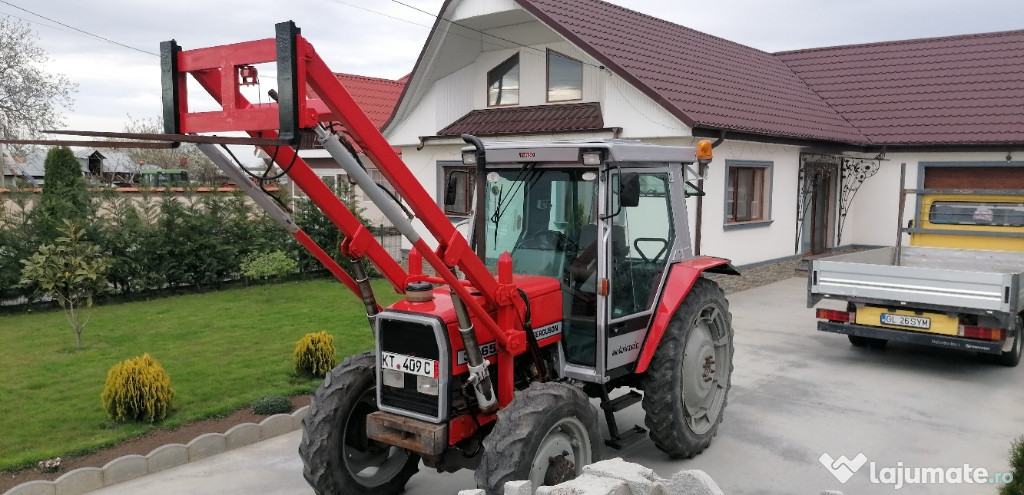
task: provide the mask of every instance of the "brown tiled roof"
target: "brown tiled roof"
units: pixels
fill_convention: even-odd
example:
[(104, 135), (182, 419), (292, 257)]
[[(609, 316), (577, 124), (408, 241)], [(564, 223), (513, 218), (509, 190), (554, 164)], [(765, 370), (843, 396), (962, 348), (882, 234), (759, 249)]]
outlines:
[(438, 132), (437, 136), (458, 136), (464, 133), (471, 133), (482, 136), (511, 134), (564, 132), (598, 130), (604, 128), (603, 119), (599, 103), (562, 104), (519, 107), (503, 107), (472, 111)]
[(666, 108), (692, 128), (730, 129), (771, 136), (856, 143), (866, 142), (864, 136), (821, 98), (778, 58), (768, 53), (598, 0), (515, 0), (525, 9)]
[(874, 144), (898, 145), (977, 144), (1024, 143), (1024, 30), (1016, 31), (846, 46), (778, 53), (777, 57)]

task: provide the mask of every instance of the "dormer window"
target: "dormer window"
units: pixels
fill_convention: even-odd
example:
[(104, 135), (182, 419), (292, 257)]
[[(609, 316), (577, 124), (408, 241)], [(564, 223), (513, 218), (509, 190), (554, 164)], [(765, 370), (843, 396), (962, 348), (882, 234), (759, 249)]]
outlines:
[(547, 50), (547, 102), (582, 100), (582, 62), (564, 55), (552, 50)]
[(506, 60), (487, 73), (488, 87), (488, 106), (493, 106), (516, 105), (519, 103), (519, 60), (518, 53)]

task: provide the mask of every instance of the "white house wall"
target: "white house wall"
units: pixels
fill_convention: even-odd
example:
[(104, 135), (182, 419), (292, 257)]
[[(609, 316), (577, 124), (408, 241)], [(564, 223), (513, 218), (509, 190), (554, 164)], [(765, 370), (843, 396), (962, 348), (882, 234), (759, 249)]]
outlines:
[(493, 13), (514, 10), (521, 10), (521, 7), (512, 0), (474, 0), (472, 1), (464, 1), (454, 2), (454, 10), (448, 18), (454, 21), (458, 21), (468, 19)]
[[(841, 241), (843, 245), (855, 244), (873, 246), (883, 246), (892, 245), (896, 242), (900, 186), (900, 165), (906, 162), (906, 187), (913, 189), (920, 187), (920, 168), (922, 163), (939, 162), (961, 162), (965, 164), (988, 163), (1006, 163), (1006, 152), (934, 152), (932, 153), (888, 153), (877, 174), (864, 182), (852, 203)], [(913, 210), (916, 203), (916, 197), (908, 194), (903, 224), (913, 217)], [(905, 235), (904, 244), (909, 240)]]
[[(736, 266), (793, 256), (796, 230), (796, 209), (798, 186), (799, 148), (790, 146), (727, 140), (714, 149), (714, 158), (708, 168), (708, 177), (704, 185), (705, 193), (703, 210), (701, 254), (729, 258)], [(771, 163), (769, 214), (770, 223), (760, 223), (747, 226), (725, 225), (726, 213), (725, 208), (727, 160), (763, 161)], [(696, 197), (688, 200), (688, 208), (696, 210)], [(695, 229), (695, 221), (691, 221), (691, 230)]]

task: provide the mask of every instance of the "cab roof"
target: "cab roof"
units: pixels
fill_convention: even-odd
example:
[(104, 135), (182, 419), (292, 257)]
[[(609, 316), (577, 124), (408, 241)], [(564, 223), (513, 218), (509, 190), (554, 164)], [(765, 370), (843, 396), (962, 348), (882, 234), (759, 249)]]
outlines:
[[(601, 152), (605, 162), (646, 162), (669, 163), (692, 163), (697, 161), (695, 147), (669, 146), (652, 144), (634, 140), (612, 139), (596, 139), (592, 140), (575, 140), (540, 142), (485, 142), (484, 146), (486, 159), (489, 164), (508, 162), (520, 163), (529, 162), (582, 162), (582, 153), (594, 151)], [(463, 147), (462, 154), (473, 153), (476, 149), (472, 147)]]

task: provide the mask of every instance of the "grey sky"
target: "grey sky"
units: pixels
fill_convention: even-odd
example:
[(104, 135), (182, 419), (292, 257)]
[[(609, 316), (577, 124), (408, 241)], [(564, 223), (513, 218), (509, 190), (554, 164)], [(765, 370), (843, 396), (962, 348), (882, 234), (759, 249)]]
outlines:
[[(41, 44), (52, 57), (48, 70), (64, 73), (79, 86), (74, 109), (68, 115), (67, 129), (121, 130), (128, 118), (154, 118), (160, 113), (158, 44), (173, 37), (185, 49), (272, 37), (274, 23), (293, 19), (334, 71), (397, 79), (411, 70), (433, 22), (433, 17), (392, 0), (301, 0), (297, 1), (235, 0), (179, 0), (172, 2), (145, 0), (0, 0), (0, 15), (11, 15), (31, 22)], [(817, 0), (719, 0), (715, 2), (683, 2), (679, 0), (611, 0), (617, 4), (768, 52), (837, 45), (1007, 30), (1024, 28), (1024, 2), (1001, 0), (849, 0), (841, 2)], [(16, 8), (21, 8), (151, 54), (101, 41)], [(406, 4), (436, 14), (443, 0), (401, 0)]]

